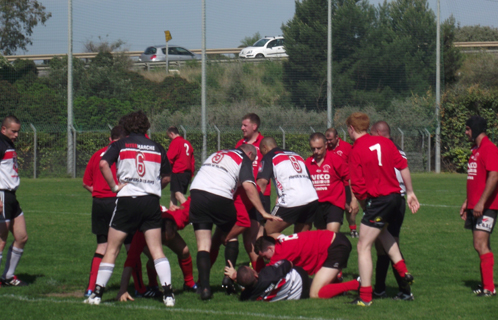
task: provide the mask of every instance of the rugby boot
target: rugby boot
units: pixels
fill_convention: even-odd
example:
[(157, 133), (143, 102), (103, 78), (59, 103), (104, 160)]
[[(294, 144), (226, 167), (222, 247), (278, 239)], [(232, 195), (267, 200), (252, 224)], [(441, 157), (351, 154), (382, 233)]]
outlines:
[(212, 297), (212, 293), (210, 288), (208, 287), (204, 288), (202, 288), (200, 292), (200, 296), (201, 300), (210, 300)]
[(367, 302), (363, 301), (359, 296), (358, 298), (351, 302), (350, 303), (350, 304), (360, 306), (367, 307), (371, 306), (372, 302)]
[(412, 293), (410, 292), (409, 294), (402, 291), (400, 291), (394, 298), (393, 296), (393, 300), (413, 301), (414, 299), (414, 297)]
[(1, 279), (1, 285), (4, 286), (8, 287), (9, 286), (17, 286), (21, 287), (23, 286), (27, 286), (29, 285), (25, 282), (17, 278), (18, 277), (14, 275), (12, 278), (8, 279)]
[[(166, 307), (174, 307), (175, 305), (175, 296), (174, 296), (171, 284), (169, 285), (167, 285), (163, 286), (163, 301)], [(158, 290), (157, 290), (157, 291), (161, 292)]]
[(183, 291), (186, 292), (197, 292), (198, 290), (198, 286), (197, 284), (193, 284), (195, 285), (191, 287), (189, 286), (185, 283), (184, 283), (183, 287)]
[(96, 285), (95, 288), (94, 292), (86, 299), (83, 302), (87, 304), (94, 305), (99, 305), (101, 302), (103, 294), (105, 288), (100, 286), (101, 285)]
[(226, 275), (223, 279), (222, 284), (222, 288), (226, 290), (226, 294), (229, 295), (233, 293), (236, 293), (236, 289), (235, 286), (234, 281), (227, 276)]

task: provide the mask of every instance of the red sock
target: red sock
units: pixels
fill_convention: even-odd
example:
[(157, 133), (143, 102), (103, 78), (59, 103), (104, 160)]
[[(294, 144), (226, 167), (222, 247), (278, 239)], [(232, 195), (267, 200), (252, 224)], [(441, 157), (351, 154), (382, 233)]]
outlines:
[(399, 262), (393, 265), (393, 266), (398, 273), (401, 277), (404, 277), (407, 272), (408, 274), (408, 271), (404, 260), (400, 260)]
[(492, 292), (494, 292), (495, 288), (493, 278), (494, 256), (492, 252), (490, 252), (480, 256), (481, 264), (480, 262), (480, 267), (482, 276), (482, 280), (483, 288)]
[(351, 280), (351, 281), (340, 283), (326, 285), (319, 290), (318, 295), (319, 298), (325, 298), (323, 299), (331, 298), (338, 295), (351, 290), (358, 290), (359, 285), (360, 285), (358, 281), (356, 280)]
[(103, 255), (96, 253), (95, 253), (93, 258), (92, 260), (90, 274), (88, 286), (87, 291), (90, 290), (93, 292), (95, 289), (95, 285), (98, 273), (98, 270), (103, 257)]
[(133, 267), (132, 274), (133, 277), (135, 290), (140, 294), (144, 294), (146, 292), (146, 288), (144, 282), (143, 284), (142, 271), (142, 267), (141, 260), (137, 259), (136, 263)]
[(184, 277), (184, 281), (187, 286), (192, 287), (196, 284), (195, 283), (193, 279), (193, 266), (191, 256), (189, 255), (187, 259), (182, 259), (178, 258), (178, 261)]
[(358, 229), (357, 228), (357, 226), (355, 225), (350, 225), (349, 227), (351, 231)]
[(212, 267), (217, 259), (219, 253), (219, 249), (217, 250), (215, 250), (211, 249), (210, 253), (211, 267)]
[(157, 274), (156, 270), (154, 266), (149, 266), (149, 263), (147, 263), (146, 266), (148, 278), (149, 283), (149, 287), (157, 287), (158, 285), (157, 278)]
[(360, 287), (359, 289), (360, 297), (364, 302), (368, 302), (367, 303), (372, 301), (372, 287), (370, 286), (366, 287)]

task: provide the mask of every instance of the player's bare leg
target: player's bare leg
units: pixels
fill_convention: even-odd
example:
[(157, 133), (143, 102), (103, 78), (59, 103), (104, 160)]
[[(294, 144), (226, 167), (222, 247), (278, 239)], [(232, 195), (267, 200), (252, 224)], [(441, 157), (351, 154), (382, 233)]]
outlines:
[(258, 260), (263, 261), (259, 256), (259, 255), (254, 252), (254, 244), (257, 238), (263, 236), (264, 232), (264, 227), (257, 221), (251, 219), (251, 227), (244, 231), (243, 236), (243, 240), (245, 249), (250, 259), (252, 266), (254, 270), (258, 271), (263, 266), (258, 266)]
[(265, 230), (267, 235), (272, 237), (276, 239), (281, 233), (284, 230), (291, 225), (291, 224), (284, 221), (267, 221), (265, 224)]
[(486, 232), (482, 231), (475, 230), (473, 233), (473, 243), (475, 249), (479, 255), (480, 261), (481, 279), (481, 283), (482, 287), (474, 291), (478, 296), (483, 296), (487, 297), (495, 294), (494, 277), (493, 273), (494, 261), (494, 256), (491, 250), (490, 243), (490, 234)]
[(182, 193), (177, 191), (174, 195), (177, 201), (181, 204), (183, 204), (187, 200), (184, 194)]
[(294, 233), (297, 233), (311, 230), (312, 228), (312, 223), (296, 223), (294, 229)]
[(338, 233), (340, 230), (341, 224), (338, 222), (330, 222), (332, 223), (328, 223), (326, 227), (326, 230), (331, 231)]
[(339, 269), (323, 267), (315, 274), (310, 289), (310, 298), (318, 298), (320, 289), (326, 285), (330, 284), (337, 276), (339, 272)]
[(170, 197), (170, 208), (173, 205), (178, 205), (178, 201), (176, 197), (176, 192), (171, 192)]
[(361, 280), (361, 287), (367, 287), (371, 286), (371, 282), (372, 272), (373, 269), (372, 264), (371, 249), (374, 242), (381, 232), (381, 230), (379, 229), (367, 226), (368, 225), (361, 224), (360, 236), (357, 245), (358, 257), (359, 273)]
[(3, 226), (0, 232), (1, 233), (2, 249), (5, 247), (9, 229), (11, 231), (14, 237), (14, 241), (8, 251), (5, 264), (5, 269), (2, 278), (3, 285), (18, 286), (28, 285), (15, 277), (15, 271), (23, 253), (23, 249), (28, 239), (25, 222), (24, 215), (20, 215), (8, 223), (2, 223)]

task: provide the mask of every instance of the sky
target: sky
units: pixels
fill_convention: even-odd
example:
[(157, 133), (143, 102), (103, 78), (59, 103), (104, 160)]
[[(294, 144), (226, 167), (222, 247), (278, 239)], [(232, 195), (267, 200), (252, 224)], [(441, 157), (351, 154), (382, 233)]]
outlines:
[[(126, 43), (125, 47), (131, 51), (140, 51), (151, 45), (165, 44), (164, 31), (169, 30), (174, 38), (168, 43), (183, 46), (189, 49), (200, 49), (202, 44), (202, 0), (197, 0), (73, 0), (73, 52), (84, 52), (84, 43), (89, 40), (99, 42), (99, 37), (111, 42), (121, 39)], [(281, 26), (293, 18), (295, 7), (295, 0), (206, 0), (206, 25), (207, 30), (206, 45), (207, 49), (238, 47), (243, 39), (258, 32), (263, 36), (273, 36), (282, 34)], [(27, 47), (28, 51), (18, 51), (17, 54), (52, 54), (68, 52), (68, 0), (39, 0), (52, 15), (45, 26), (37, 25), (32, 36), (33, 45)], [(440, 0), (442, 22), (452, 14), (461, 25), (484, 25), (497, 27), (498, 0)], [(435, 12), (437, 0), (428, 0), (430, 6)], [(370, 0), (370, 3), (377, 5), (385, 0)]]

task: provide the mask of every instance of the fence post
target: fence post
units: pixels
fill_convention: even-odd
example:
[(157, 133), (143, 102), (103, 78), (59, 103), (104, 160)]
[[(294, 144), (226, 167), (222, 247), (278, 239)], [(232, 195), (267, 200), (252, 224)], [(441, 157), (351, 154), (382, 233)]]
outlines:
[(401, 148), (404, 152), (404, 133), (398, 126), (398, 129), (401, 134)]
[(32, 123), (30, 123), (30, 126), (34, 132), (34, 152), (33, 169), (33, 178), (36, 179), (37, 163), (37, 133), (36, 129)]
[(314, 128), (311, 126), (310, 127), (311, 130), (314, 134), (316, 132)]
[(77, 135), (75, 127), (72, 125), (71, 124), (71, 129), (73, 132), (73, 154), (72, 173), (72, 178), (76, 178), (76, 154), (77, 144), (76, 146)]
[(180, 125), (180, 127), (184, 133), (184, 139), (186, 139), (187, 138), (186, 134), (187, 134), (186, 130), (183, 125)]
[(428, 137), (428, 168), (428, 172), (431, 172), (431, 135), (429, 131), (425, 128), (424, 129), (426, 133), (427, 131)]
[(151, 131), (150, 127), (147, 132), (147, 133), (149, 137), (149, 139), (152, 139)]
[(107, 125), (111, 131), (113, 128), (108, 122)]
[(220, 135), (220, 131), (216, 125), (214, 125), (214, 127), (217, 132), (217, 146), (218, 146), (217, 148), (218, 152), (221, 148)]
[(280, 125), (279, 128), (282, 132), (283, 134), (283, 149), (286, 149), (285, 133), (285, 132), (284, 130)]
[(346, 141), (347, 137), (346, 135), (346, 131), (342, 128), (341, 129), (342, 133), (343, 131), (344, 139), (342, 140)]

